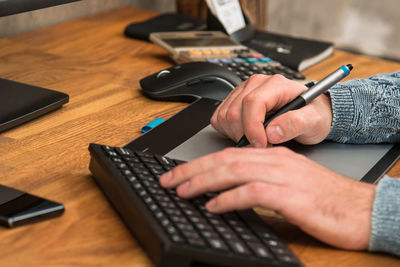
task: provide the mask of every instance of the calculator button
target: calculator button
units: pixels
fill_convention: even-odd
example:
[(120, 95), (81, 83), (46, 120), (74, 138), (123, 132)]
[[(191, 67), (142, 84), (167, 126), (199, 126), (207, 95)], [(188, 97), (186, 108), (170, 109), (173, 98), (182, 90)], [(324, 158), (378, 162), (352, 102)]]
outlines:
[(258, 59), (256, 58), (246, 58), (246, 61), (249, 63), (254, 63), (258, 62)]
[(189, 54), (193, 56), (201, 56), (202, 54), (202, 52), (201, 51), (196, 49), (191, 49), (193, 50), (189, 50)]
[(265, 63), (271, 62), (273, 60), (271, 58), (267, 57), (262, 57), (264, 58), (260, 58), (259, 61)]

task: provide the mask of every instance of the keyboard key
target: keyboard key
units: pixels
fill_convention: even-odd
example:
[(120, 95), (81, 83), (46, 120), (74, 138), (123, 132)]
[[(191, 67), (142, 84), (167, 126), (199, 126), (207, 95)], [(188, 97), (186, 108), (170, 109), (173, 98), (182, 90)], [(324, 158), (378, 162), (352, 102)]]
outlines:
[(205, 247), (206, 245), (204, 241), (200, 239), (194, 238), (189, 238), (188, 240), (189, 244), (200, 247)]
[(175, 243), (183, 243), (184, 241), (182, 237), (178, 234), (175, 234), (171, 235), (171, 240)]
[(257, 242), (249, 242), (248, 244), (253, 252), (259, 257), (264, 258), (273, 258), (273, 256), (261, 243)]
[(231, 246), (234, 251), (240, 254), (246, 255), (250, 255), (251, 254), (247, 247), (245, 246), (243, 242), (236, 240), (231, 240), (229, 241), (228, 242), (230, 246)]
[(213, 248), (220, 250), (228, 251), (228, 247), (227, 246), (222, 240), (214, 238), (209, 239), (208, 241)]

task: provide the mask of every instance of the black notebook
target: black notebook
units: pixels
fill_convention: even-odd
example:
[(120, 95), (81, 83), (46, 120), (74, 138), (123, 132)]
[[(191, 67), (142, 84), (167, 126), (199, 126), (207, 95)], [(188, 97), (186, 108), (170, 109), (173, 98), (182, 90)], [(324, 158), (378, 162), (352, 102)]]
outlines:
[(49, 112), (61, 107), (61, 106), (69, 101), (69, 96), (64, 93), (39, 87), (12, 81), (0, 78), (0, 132), (4, 131), (21, 124), (36, 118)]
[(303, 38), (299, 38), (265, 31), (255, 31), (254, 35), (249, 39), (241, 43), (247, 46), (295, 70), (301, 71), (315, 64), (332, 55), (333, 51), (333, 43), (322, 41)]

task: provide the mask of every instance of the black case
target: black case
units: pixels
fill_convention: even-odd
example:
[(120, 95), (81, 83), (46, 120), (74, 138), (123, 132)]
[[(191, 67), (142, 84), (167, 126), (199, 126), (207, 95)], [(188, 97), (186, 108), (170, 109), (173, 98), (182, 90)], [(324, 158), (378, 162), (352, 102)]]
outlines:
[(67, 94), (52, 90), (8, 80), (0, 78), (0, 132), (4, 131), (21, 124), (36, 118), (49, 112), (61, 107), (61, 106), (69, 101), (69, 97)]
[(171, 13), (167, 13), (152, 18), (148, 20), (136, 23), (129, 24), (125, 29), (124, 34), (129, 37), (133, 38), (138, 39), (149, 41), (149, 35), (154, 32), (184, 31), (206, 30), (206, 24), (204, 20), (197, 18), (189, 16), (179, 14)]

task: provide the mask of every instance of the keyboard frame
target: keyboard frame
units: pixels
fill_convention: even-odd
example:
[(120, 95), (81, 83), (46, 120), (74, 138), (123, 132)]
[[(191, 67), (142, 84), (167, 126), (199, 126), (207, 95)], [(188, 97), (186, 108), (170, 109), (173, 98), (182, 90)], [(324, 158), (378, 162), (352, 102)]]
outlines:
[[(298, 264), (293, 264), (275, 260), (271, 260), (268, 265), (265, 260), (260, 260), (254, 256), (251, 258), (237, 254), (233, 257), (221, 257), (221, 253), (216, 253), (214, 249), (204, 248), (195, 249), (186, 244), (180, 245), (172, 242), (142, 201), (135, 193), (127, 179), (115, 168), (106, 168), (115, 164), (110, 158), (97, 156), (105, 151), (98, 145), (94, 144), (90, 144), (89, 149), (91, 156), (89, 167), (95, 181), (124, 222), (130, 231), (146, 252), (150, 258), (156, 265), (161, 267), (168, 266), (196, 266), (204, 264), (222, 266), (257, 266), (303, 266), (299, 260)], [(245, 214), (246, 219), (265, 226), (265, 222), (252, 210), (239, 212), (241, 218)], [(132, 202), (141, 204), (138, 205), (132, 205)], [(202, 259), (207, 258), (206, 262)]]

